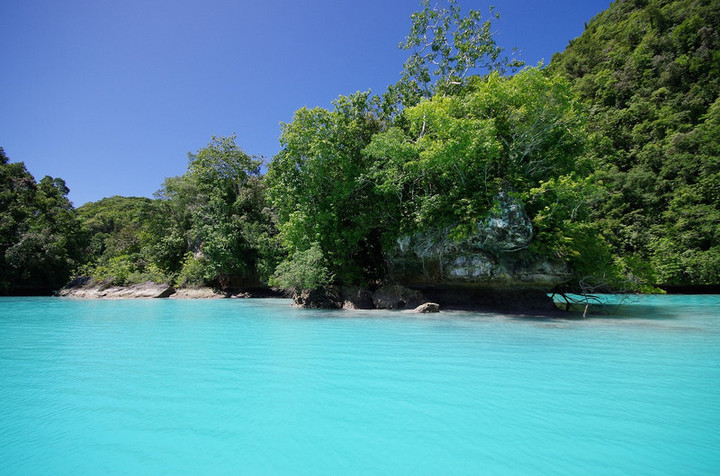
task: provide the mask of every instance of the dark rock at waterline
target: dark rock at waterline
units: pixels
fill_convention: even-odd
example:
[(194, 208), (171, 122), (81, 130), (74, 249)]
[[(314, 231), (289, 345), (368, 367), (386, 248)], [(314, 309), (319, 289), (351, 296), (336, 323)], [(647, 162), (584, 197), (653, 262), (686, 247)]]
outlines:
[(429, 301), (436, 302), (444, 309), (479, 311), (489, 311), (518, 314), (533, 313), (553, 313), (559, 311), (544, 288), (507, 288), (470, 285), (427, 285), (418, 287)]
[(354, 286), (332, 286), (328, 288), (311, 290), (304, 290), (293, 295), (294, 305), (298, 307), (312, 309), (375, 309), (375, 305), (373, 301), (373, 293), (365, 288)]
[(292, 297), (293, 293), (290, 291), (279, 288), (259, 285), (257, 286), (247, 286), (232, 288), (226, 288), (222, 291), (230, 298), (238, 298), (242, 299), (251, 298), (283, 298)]
[(716, 284), (714, 285), (660, 285), (659, 287), (665, 291), (669, 294), (720, 294), (720, 284)]
[(160, 298), (166, 298), (177, 292), (173, 286), (165, 285), (167, 284), (163, 284), (159, 287), (164, 288), (159, 290), (160, 292), (151, 297)]
[(340, 291), (335, 287), (305, 290), (295, 293), (293, 297), (294, 304), (298, 307), (310, 309), (341, 309), (343, 306), (343, 300)]
[(373, 302), (373, 294), (370, 290), (356, 286), (343, 286), (341, 289), (341, 295), (343, 302), (343, 309), (374, 309), (375, 305)]
[(372, 299), (375, 307), (379, 309), (401, 309), (414, 308), (427, 301), (421, 292), (416, 290), (395, 284), (383, 286), (374, 292)]
[(512, 288), (492, 287), (474, 284), (454, 285), (424, 285), (411, 288), (396, 284), (383, 286), (372, 293), (368, 290), (360, 287), (340, 287), (334, 286), (326, 289), (308, 290), (297, 293), (293, 296), (295, 306), (302, 308), (319, 309), (407, 309), (419, 312), (437, 312), (441, 307), (445, 310), (462, 310), (482, 312), (498, 312), (515, 314), (554, 315), (559, 312), (544, 288)]

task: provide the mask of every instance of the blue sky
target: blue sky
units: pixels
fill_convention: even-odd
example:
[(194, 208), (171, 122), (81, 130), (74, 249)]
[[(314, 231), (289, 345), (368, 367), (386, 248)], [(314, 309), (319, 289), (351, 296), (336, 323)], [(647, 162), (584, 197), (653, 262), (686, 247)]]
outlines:
[[(75, 206), (111, 195), (152, 196), (166, 177), (182, 174), (187, 167), (187, 154), (205, 146), (212, 136), (237, 135), (237, 143), (249, 154), (272, 157), (279, 149), (280, 122), (288, 122), (299, 107), (329, 107), (334, 98), (364, 89), (379, 93), (398, 79), (406, 53), (396, 47), (408, 33), (411, 13), (419, 9), (419, 0), (253, 0), (0, 0), (0, 66), (0, 144), (13, 162), (23, 161), (38, 180), (46, 174), (66, 179)], [(569, 40), (583, 33), (584, 23), (609, 6), (611, 0), (460, 0), (461, 6), (486, 12), (493, 4), (503, 17), (495, 25), (496, 39), (504, 48), (518, 47), (521, 59), (532, 65), (564, 49)]]

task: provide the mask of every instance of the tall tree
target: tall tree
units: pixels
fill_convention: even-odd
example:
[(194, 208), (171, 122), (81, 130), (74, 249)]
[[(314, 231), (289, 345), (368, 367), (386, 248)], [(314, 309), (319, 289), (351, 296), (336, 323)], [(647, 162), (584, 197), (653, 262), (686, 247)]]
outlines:
[(579, 279), (593, 280), (595, 284), (615, 285), (619, 278), (607, 245), (588, 222), (587, 208), (596, 195), (596, 188), (588, 179), (592, 166), (583, 153), (587, 140), (584, 109), (571, 92), (569, 81), (548, 75), (536, 68), (528, 68), (512, 77), (504, 77), (497, 73), (468, 79), (465, 86), (453, 96), (437, 95), (403, 111), (402, 127), (392, 127), (374, 136), (365, 153), (374, 159), (368, 175), (372, 177), (383, 200), (398, 211), (397, 226), (385, 230), (391, 238), (450, 227), (452, 238), (459, 242), (469, 236), (492, 216), (501, 194), (510, 195), (525, 206), (536, 234), (530, 249), (544, 257), (569, 263)]
[(291, 123), (283, 124), (281, 139), (282, 149), (270, 164), (267, 178), (270, 201), (278, 214), (280, 237), (289, 255), (307, 251), (316, 243), (328, 262), (330, 272), (343, 282), (361, 281), (375, 278), (381, 263), (380, 246), (377, 230), (383, 227), (382, 202), (376, 199), (372, 183), (366, 180), (365, 175), (370, 158), (362, 153), (374, 134), (383, 128), (376, 102), (367, 91), (336, 99), (333, 110), (319, 108), (298, 110)]
[(272, 217), (266, 208), (264, 197), (264, 186), (260, 176), (261, 160), (247, 155), (235, 142), (235, 135), (228, 137), (213, 137), (208, 146), (189, 156), (188, 170), (184, 175), (167, 179), (163, 188), (157, 193), (161, 201), (157, 204), (164, 212), (157, 220), (158, 229), (169, 230), (163, 235), (157, 235), (159, 248), (178, 249), (183, 240), (185, 251), (191, 253), (178, 267), (184, 266), (194, 270), (195, 277), (191, 279), (197, 282), (201, 274), (204, 281), (218, 284), (225, 287), (237, 282), (257, 280), (260, 266), (260, 274), (269, 274), (268, 266), (261, 262), (271, 251)]
[(67, 197), (69, 190), (62, 179), (46, 176), (38, 184), (22, 163), (11, 163), (0, 147), (0, 292), (49, 292), (67, 283), (71, 271), (84, 259), (82, 251), (86, 243), (86, 236), (82, 231), (74, 209)]
[(504, 73), (522, 66), (522, 61), (505, 56), (503, 48), (497, 45), (492, 32), (493, 21), (501, 17), (491, 6), (488, 19), (483, 20), (481, 10), (469, 10), (465, 16), (457, 0), (448, 0), (436, 2), (421, 0), (421, 9), (411, 15), (411, 29), (406, 39), (398, 45), (401, 49), (412, 51), (405, 63), (401, 79), (397, 84), (390, 87), (385, 101), (400, 101), (404, 106), (414, 105), (422, 98), (428, 98), (437, 92), (451, 92), (457, 90), (469, 73), (476, 74), (498, 71)]

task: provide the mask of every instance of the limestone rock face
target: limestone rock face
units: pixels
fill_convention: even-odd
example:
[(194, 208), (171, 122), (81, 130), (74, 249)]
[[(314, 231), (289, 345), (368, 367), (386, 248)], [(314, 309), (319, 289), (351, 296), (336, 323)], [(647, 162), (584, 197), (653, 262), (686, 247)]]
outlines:
[(468, 243), (471, 247), (483, 250), (501, 252), (509, 252), (527, 249), (533, 237), (533, 230), (531, 221), (527, 215), (520, 201), (502, 191), (495, 200), (495, 208), (486, 219), (477, 225), (476, 233), (468, 239)]
[(185, 288), (177, 289), (176, 293), (170, 296), (171, 299), (220, 299), (228, 297), (228, 295), (212, 288), (208, 287), (189, 287)]
[(520, 201), (505, 193), (501, 193), (496, 197), (494, 209), (478, 224), (470, 235), (461, 240), (451, 238), (453, 227), (434, 229), (402, 237), (397, 242), (396, 250), (388, 256), (391, 277), (394, 281), (412, 284), (446, 284), (460, 283), (506, 287), (536, 287), (551, 288), (566, 281), (570, 275), (565, 263), (547, 260), (532, 254), (528, 249), (533, 237), (532, 224)]
[(372, 299), (375, 307), (379, 309), (399, 309), (414, 308), (425, 301), (423, 294), (419, 291), (411, 289), (398, 285), (385, 285), (374, 292)]
[(500, 285), (505, 287), (515, 285), (537, 287), (552, 287), (565, 281), (569, 275), (567, 267), (562, 263), (554, 263), (531, 255), (524, 251), (510, 255), (497, 256), (486, 252), (469, 253), (450, 255), (443, 263), (443, 270), (448, 281), (493, 284)]
[(116, 297), (123, 298), (123, 297), (136, 298), (166, 298), (175, 293), (176, 292), (173, 287), (166, 284), (160, 284), (147, 281), (147, 282), (126, 287), (116, 292)]

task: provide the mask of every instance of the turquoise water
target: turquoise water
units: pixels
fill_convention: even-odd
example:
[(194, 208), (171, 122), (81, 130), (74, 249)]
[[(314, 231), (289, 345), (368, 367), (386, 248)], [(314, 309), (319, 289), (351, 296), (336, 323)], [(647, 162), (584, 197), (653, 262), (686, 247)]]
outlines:
[(287, 300), (224, 300), (202, 301), (156, 300), (90, 301), (50, 298), (0, 298), (0, 474), (720, 474), (720, 296), (651, 296), (622, 305), (614, 315), (577, 319), (547, 319), (453, 312), (430, 315), (375, 311), (334, 312), (292, 309)]

